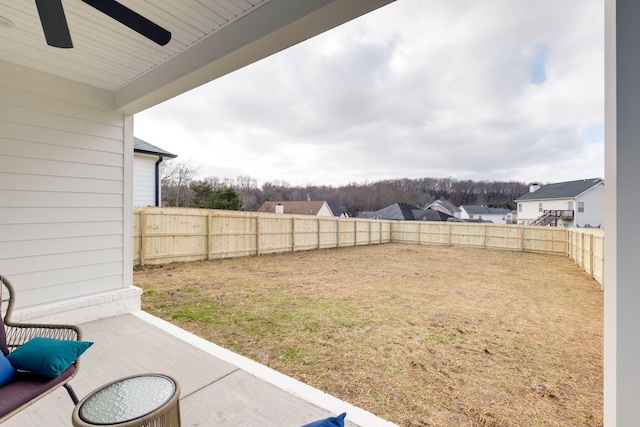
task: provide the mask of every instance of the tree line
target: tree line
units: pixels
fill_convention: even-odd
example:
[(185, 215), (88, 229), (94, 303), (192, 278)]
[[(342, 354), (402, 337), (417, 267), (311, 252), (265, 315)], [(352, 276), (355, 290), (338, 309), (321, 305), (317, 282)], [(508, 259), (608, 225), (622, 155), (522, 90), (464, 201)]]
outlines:
[(191, 207), (256, 211), (266, 201), (326, 200), (332, 209), (346, 211), (352, 216), (356, 216), (363, 211), (375, 211), (395, 203), (407, 203), (415, 206), (424, 207), (438, 199), (448, 201), (455, 205), (482, 205), (515, 209), (514, 200), (528, 191), (528, 187), (525, 183), (512, 181), (485, 181), (459, 180), (451, 177), (443, 178), (392, 179), (373, 182), (353, 183), (342, 186), (319, 186), (313, 185), (295, 186), (283, 181), (267, 182), (258, 187), (256, 179), (246, 176), (240, 176), (234, 179), (213, 177), (195, 179), (197, 169), (188, 161), (178, 161), (174, 160), (166, 163), (163, 167), (161, 178), (163, 206)]

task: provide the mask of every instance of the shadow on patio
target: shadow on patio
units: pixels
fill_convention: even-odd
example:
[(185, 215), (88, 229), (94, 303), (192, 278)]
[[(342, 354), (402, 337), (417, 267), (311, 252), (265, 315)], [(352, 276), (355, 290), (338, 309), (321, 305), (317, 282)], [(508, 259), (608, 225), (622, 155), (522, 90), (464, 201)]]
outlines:
[[(264, 366), (224, 349), (144, 312), (139, 312), (99, 320), (81, 325), (84, 340), (96, 343), (82, 356), (79, 375), (70, 382), (80, 399), (96, 388), (118, 378), (139, 373), (161, 373), (171, 375), (181, 384), (180, 404), (182, 416), (182, 426), (298, 426), (347, 411), (347, 426), (395, 426), (393, 424)], [(70, 426), (73, 405), (64, 389), (59, 389), (3, 424), (7, 427), (40, 426)]]

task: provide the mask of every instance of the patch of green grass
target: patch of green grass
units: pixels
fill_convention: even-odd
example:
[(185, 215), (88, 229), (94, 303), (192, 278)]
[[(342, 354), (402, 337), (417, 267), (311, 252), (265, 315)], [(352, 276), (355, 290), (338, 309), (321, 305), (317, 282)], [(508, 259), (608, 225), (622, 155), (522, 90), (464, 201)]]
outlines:
[(447, 343), (450, 341), (449, 338), (443, 335), (433, 332), (431, 332), (426, 335), (425, 339), (428, 341), (433, 341), (441, 343)]
[(298, 362), (302, 361), (302, 356), (303, 356), (305, 352), (304, 348), (300, 347), (292, 347), (294, 348), (289, 348), (285, 349), (283, 357), (291, 361), (295, 361)]
[(190, 303), (183, 303), (172, 307), (171, 317), (173, 320), (187, 322), (210, 322), (216, 324), (224, 323), (219, 313), (219, 308), (214, 302), (192, 302)]
[(320, 329), (321, 325), (319, 321), (313, 321), (305, 324), (304, 329), (309, 332), (316, 332)]

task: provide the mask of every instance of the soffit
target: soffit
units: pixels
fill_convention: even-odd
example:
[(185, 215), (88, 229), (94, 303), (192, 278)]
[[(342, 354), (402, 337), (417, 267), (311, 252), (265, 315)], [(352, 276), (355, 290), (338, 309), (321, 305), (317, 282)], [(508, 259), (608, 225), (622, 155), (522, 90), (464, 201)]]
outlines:
[(251, 63), (395, 0), (119, 0), (122, 4), (172, 32), (171, 42), (164, 46), (158, 45), (83, 2), (79, 0), (62, 0), (74, 47), (70, 49), (54, 48), (46, 44), (36, 6), (34, 0), (0, 0), (0, 15), (15, 24), (9, 28), (0, 27), (0, 60), (76, 82), (113, 93), (114, 109), (133, 114)]
[(74, 47), (70, 49), (52, 48), (46, 43), (34, 0), (0, 0), (0, 16), (11, 20), (16, 27), (0, 29), (0, 59), (11, 63), (46, 72), (64, 78), (111, 91), (116, 91), (150, 70), (193, 45), (202, 39), (245, 15), (270, 0), (226, 0), (208, 1), (186, 0), (179, 1), (155, 0), (120, 0), (124, 5), (170, 31), (172, 35), (171, 41), (165, 46), (158, 45), (83, 2), (78, 0), (63, 0), (63, 5)]

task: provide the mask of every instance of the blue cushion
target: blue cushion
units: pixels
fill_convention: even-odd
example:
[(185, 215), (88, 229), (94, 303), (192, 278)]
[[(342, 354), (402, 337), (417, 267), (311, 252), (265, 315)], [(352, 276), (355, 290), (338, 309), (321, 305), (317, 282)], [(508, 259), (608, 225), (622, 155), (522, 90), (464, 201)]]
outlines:
[(343, 413), (336, 417), (331, 417), (321, 420), (316, 421), (308, 424), (303, 425), (302, 427), (344, 427), (344, 418), (346, 417), (346, 413)]
[(19, 347), (8, 355), (7, 357), (15, 369), (53, 378), (57, 377), (63, 372), (87, 349), (93, 344), (92, 342), (54, 339), (49, 338), (35, 337)]
[(13, 367), (9, 361), (1, 351), (0, 354), (0, 386), (4, 385), (12, 379), (15, 373), (15, 371)]

